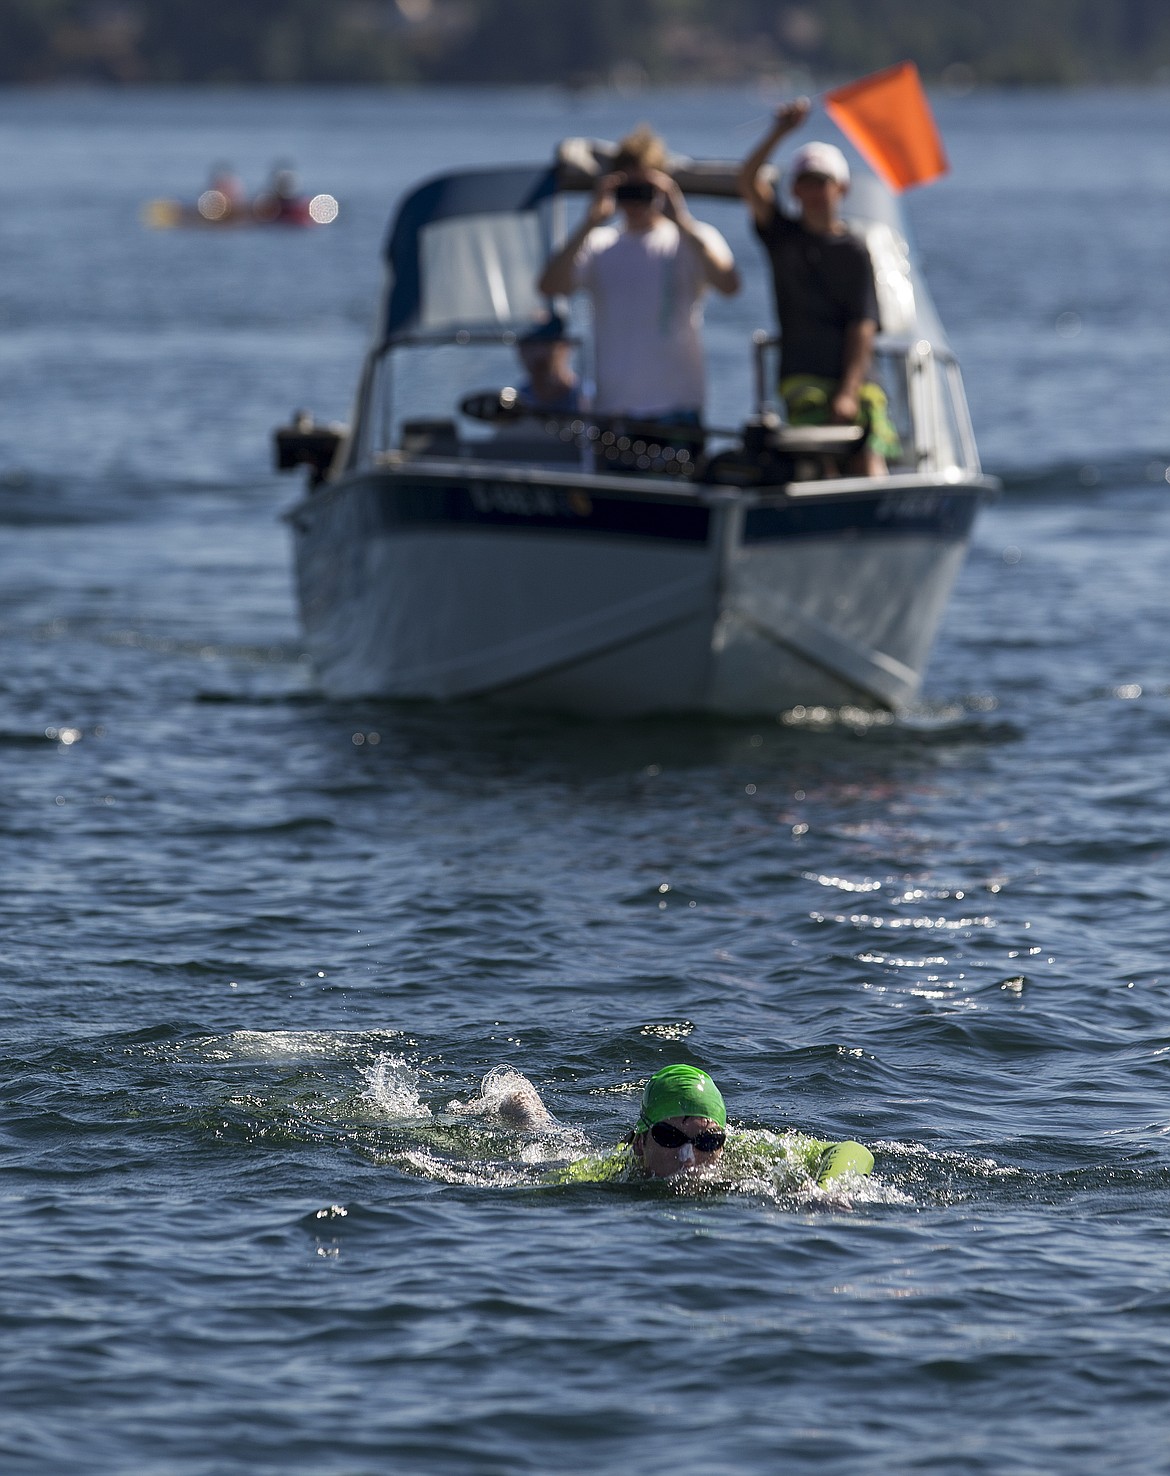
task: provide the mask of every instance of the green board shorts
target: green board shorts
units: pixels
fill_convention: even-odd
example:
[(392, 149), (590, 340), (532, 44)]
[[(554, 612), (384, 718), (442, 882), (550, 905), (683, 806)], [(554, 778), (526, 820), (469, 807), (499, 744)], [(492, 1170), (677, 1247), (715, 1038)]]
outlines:
[[(808, 375), (791, 375), (781, 380), (778, 388), (787, 408), (789, 423), (794, 426), (816, 426), (830, 423), (829, 405), (838, 383), (830, 378)], [(897, 460), (902, 454), (901, 441), (890, 417), (886, 393), (876, 383), (866, 382), (858, 390), (859, 408), (857, 423), (866, 430), (866, 447), (888, 461)]]

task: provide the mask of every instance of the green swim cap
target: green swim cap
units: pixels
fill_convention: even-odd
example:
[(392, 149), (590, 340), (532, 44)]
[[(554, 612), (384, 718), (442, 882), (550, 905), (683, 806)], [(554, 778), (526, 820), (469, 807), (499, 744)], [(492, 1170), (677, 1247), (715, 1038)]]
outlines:
[(721, 1127), (726, 1127), (726, 1108), (721, 1094), (710, 1076), (699, 1068), (684, 1064), (674, 1064), (663, 1067), (651, 1076), (644, 1089), (635, 1131), (644, 1132), (657, 1123), (674, 1116), (690, 1116), (711, 1119)]

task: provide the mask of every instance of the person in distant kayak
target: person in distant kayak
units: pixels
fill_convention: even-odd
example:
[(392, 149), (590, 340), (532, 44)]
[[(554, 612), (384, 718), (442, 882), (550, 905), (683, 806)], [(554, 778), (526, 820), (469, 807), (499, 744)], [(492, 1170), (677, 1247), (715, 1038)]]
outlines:
[[(738, 1174), (773, 1174), (779, 1169), (788, 1169), (824, 1187), (849, 1172), (866, 1176), (873, 1167), (873, 1154), (856, 1141), (830, 1142), (795, 1134), (779, 1136), (765, 1132), (744, 1130), (728, 1134), (726, 1105), (710, 1074), (690, 1064), (676, 1063), (659, 1068), (645, 1084), (635, 1125), (625, 1140), (609, 1154), (578, 1159), (551, 1175), (554, 1182), (600, 1182), (641, 1177), (668, 1180), (686, 1174), (716, 1177), (726, 1151)], [(503, 1121), (512, 1127), (535, 1131), (545, 1130), (554, 1122), (535, 1087), (525, 1078), (514, 1076), (495, 1107)]]
[(718, 230), (691, 217), (683, 193), (665, 169), (667, 152), (661, 138), (643, 126), (619, 143), (611, 172), (598, 179), (583, 221), (548, 262), (539, 280), (539, 291), (550, 297), (585, 291), (590, 295), (594, 320), (595, 410), (600, 414), (683, 425), (699, 425), (704, 399), (704, 366), (700, 334), (703, 296), (709, 287), (727, 296), (739, 291), (740, 280), (730, 248)]
[(206, 218), (224, 222), (245, 212), (247, 207), (247, 194), (243, 181), (229, 163), (217, 163), (212, 167), (206, 192), (200, 202), (206, 201), (209, 194), (218, 198), (209, 201), (205, 207), (201, 202), (200, 212)]
[(267, 188), (252, 201), (252, 208), (255, 220), (266, 224), (275, 223), (301, 225), (310, 223), (307, 199), (302, 195), (297, 173), (286, 165), (280, 164), (274, 167)]
[(811, 107), (806, 98), (779, 107), (770, 128), (740, 167), (739, 187), (771, 265), (781, 340), (781, 360), (778, 389), (793, 425), (860, 425), (866, 437), (850, 469), (860, 475), (880, 475), (901, 451), (882, 388), (868, 379), (880, 320), (872, 262), (866, 245), (849, 231), (839, 215), (850, 185), (850, 168), (842, 152), (832, 144), (811, 141), (796, 151), (789, 165), (789, 181), (801, 214), (795, 219), (782, 212), (765, 163), (779, 142), (806, 120)]

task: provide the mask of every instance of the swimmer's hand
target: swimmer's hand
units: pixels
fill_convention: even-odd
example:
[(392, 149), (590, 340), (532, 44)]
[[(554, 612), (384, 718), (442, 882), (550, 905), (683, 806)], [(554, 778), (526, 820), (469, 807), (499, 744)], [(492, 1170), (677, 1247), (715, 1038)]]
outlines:
[(538, 1131), (551, 1127), (554, 1121), (532, 1083), (525, 1082), (522, 1086), (506, 1093), (499, 1101), (498, 1112), (501, 1120), (511, 1127), (527, 1131)]
[(555, 1121), (543, 1102), (537, 1089), (522, 1073), (507, 1067), (495, 1067), (483, 1078), (478, 1096), (467, 1102), (453, 1100), (447, 1109), (460, 1115), (479, 1116), (494, 1115), (507, 1126), (522, 1131), (545, 1132), (555, 1126)]

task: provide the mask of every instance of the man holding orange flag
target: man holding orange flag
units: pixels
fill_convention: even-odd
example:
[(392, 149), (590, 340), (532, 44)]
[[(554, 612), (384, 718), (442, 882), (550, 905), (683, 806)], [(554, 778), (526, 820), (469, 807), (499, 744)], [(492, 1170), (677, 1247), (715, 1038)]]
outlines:
[(879, 318), (872, 263), (866, 245), (848, 231), (839, 214), (850, 183), (849, 165), (840, 150), (828, 143), (810, 142), (795, 152), (790, 167), (791, 191), (801, 211), (795, 219), (782, 212), (765, 165), (779, 142), (806, 121), (811, 104), (804, 98), (780, 106), (768, 131), (743, 162), (738, 184), (771, 263), (781, 338), (779, 389), (792, 424), (858, 424), (866, 437), (850, 468), (857, 475), (880, 475), (901, 449), (882, 388), (868, 379)]

